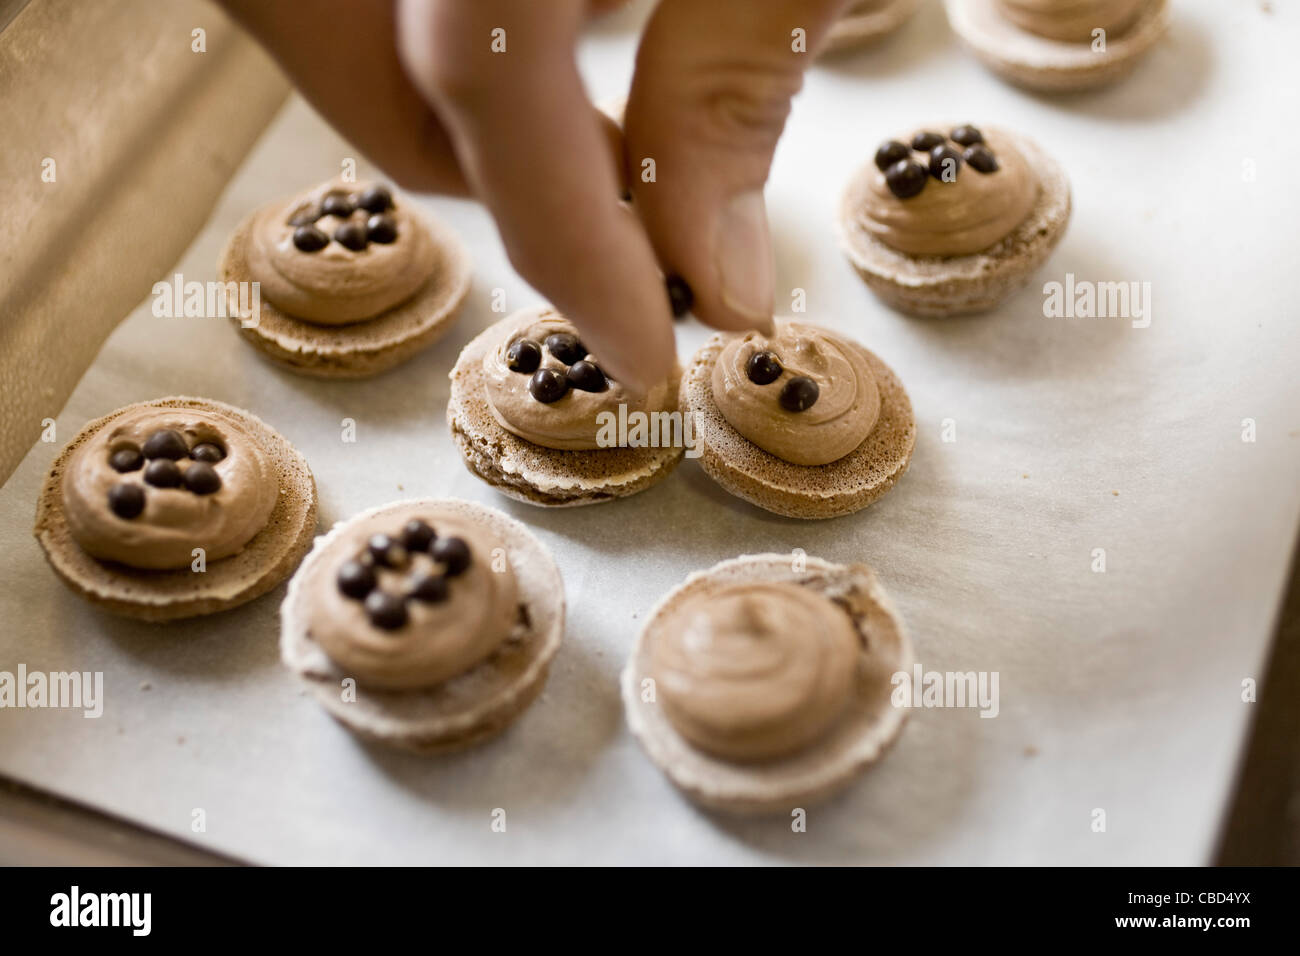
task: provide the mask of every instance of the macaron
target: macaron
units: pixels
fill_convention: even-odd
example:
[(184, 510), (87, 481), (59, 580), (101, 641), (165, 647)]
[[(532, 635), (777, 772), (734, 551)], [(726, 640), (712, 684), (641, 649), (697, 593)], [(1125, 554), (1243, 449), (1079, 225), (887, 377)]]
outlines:
[(858, 0), (852, 2), (834, 25), (822, 50), (823, 54), (840, 52), (873, 44), (892, 34), (913, 17), (920, 5), (920, 0)]
[(656, 605), (636, 641), (620, 678), (627, 725), (652, 762), (690, 799), (710, 809), (735, 813), (788, 813), (834, 795), (881, 757), (900, 732), (907, 712), (893, 703), (894, 674), (912, 671), (914, 651), (901, 619), (870, 568), (862, 564), (845, 566), (802, 555), (759, 554), (737, 557), (691, 575)]
[(682, 459), (688, 437), (677, 403), (679, 373), (643, 394), (633, 393), (607, 374), (596, 355), (589, 354), (572, 324), (552, 308), (542, 306), (521, 310), (483, 331), (465, 347), (452, 370), (447, 419), (454, 440), (469, 471), (508, 497), (539, 506), (564, 507), (601, 503), (639, 493), (664, 479)]
[(463, 749), (502, 732), (540, 693), (563, 636), (565, 612), (563, 581), (548, 551), (522, 524), (490, 508), (457, 499), (416, 499), (382, 505), (339, 523), (317, 541), (291, 582), (281, 609), (281, 659), (295, 677), (333, 718), (363, 740), (425, 754)]
[(1079, 19), (1079, 8), (1039, 11), (1029, 7), (1020, 24), (1008, 14), (1008, 6), (1001, 0), (945, 0), (948, 19), (965, 46), (989, 69), (1018, 86), (1043, 93), (1070, 93), (1108, 85), (1128, 75), (1142, 58), (1168, 30), (1172, 8), (1168, 0), (1134, 0), (1133, 18), (1121, 29), (1098, 34), (1099, 26), (1085, 26), (1080, 36), (1067, 38), (1065, 33), (1051, 29), (1034, 33), (1026, 24), (1034, 18), (1069, 17)]
[(460, 240), (448, 226), (416, 209), (415, 204), (379, 183), (346, 183), (337, 180), (258, 208), (241, 223), (223, 249), (219, 272), (227, 293), (227, 311), (242, 337), (263, 356), (293, 372), (317, 378), (361, 378), (377, 374), (404, 362), (442, 337), (450, 329), (472, 281), (470, 259)]
[(300, 453), (272, 428), (245, 410), (204, 398), (170, 397), (123, 407), (84, 426), (53, 461), (39, 494), (34, 533), (52, 568), (71, 590), (109, 612), (148, 621), (165, 621), (217, 612), (253, 600), (286, 579), (310, 546), (316, 527), (317, 499), (313, 475)]
[[(768, 511), (785, 516), (808, 519), (832, 518), (861, 510), (895, 486), (908, 467), (917, 436), (911, 401), (897, 374), (869, 349), (810, 323), (777, 320), (776, 335), (717, 333), (693, 356), (683, 376), (680, 402), (692, 419), (699, 461), (705, 472), (728, 492)], [(810, 379), (818, 393), (813, 404), (802, 409), (790, 398), (802, 379)], [(759, 428), (748, 437), (740, 428)], [(728, 418), (730, 405), (741, 404)]]
[[(840, 201), (837, 230), (841, 248), (859, 275), (875, 294), (897, 310), (917, 316), (949, 316), (988, 312), (1026, 284), (1059, 243), (1071, 216), (1071, 190), (1064, 168), (1030, 138), (994, 127), (936, 124), (882, 143), (873, 158), (853, 175)], [(969, 220), (969, 228), (954, 226), (954, 214)], [(942, 251), (928, 252), (925, 247), (936, 244)]]

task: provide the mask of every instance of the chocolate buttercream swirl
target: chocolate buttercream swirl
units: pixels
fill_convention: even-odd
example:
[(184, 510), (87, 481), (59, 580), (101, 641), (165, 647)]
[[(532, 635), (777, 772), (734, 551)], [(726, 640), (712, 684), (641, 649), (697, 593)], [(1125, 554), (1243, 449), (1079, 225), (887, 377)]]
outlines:
[(998, 7), (1006, 18), (1025, 31), (1047, 38), (1069, 42), (1090, 43), (1094, 29), (1104, 29), (1108, 37), (1119, 37), (1130, 27), (1149, 0), (998, 0)]
[[(191, 567), (194, 548), (202, 548), (207, 563), (238, 553), (266, 524), (279, 498), (275, 468), (261, 448), (236, 421), (206, 411), (183, 408), (148, 407), (125, 413), (109, 422), (75, 452), (61, 481), (64, 509), (70, 532), (79, 546), (95, 558), (119, 562), (134, 568), (159, 570)], [(166, 454), (146, 459), (151, 437), (170, 430), (180, 437), (164, 436), (180, 443)], [(118, 512), (110, 502), (127, 489), (142, 507)], [(205, 460), (203, 445), (214, 446), (223, 455), (216, 461)], [(150, 481), (169, 481), (168, 487)]]
[(739, 762), (764, 760), (794, 754), (828, 733), (852, 695), (861, 641), (848, 615), (822, 594), (792, 583), (757, 582), (721, 585), (690, 596), (666, 615), (650, 649), (650, 672), (666, 715), (676, 730), (696, 747), (722, 758)]
[[(373, 318), (412, 298), (429, 280), (436, 265), (436, 252), (429, 232), (402, 200), (378, 214), (357, 205), (369, 184), (334, 181), (317, 187), (286, 202), (272, 204), (255, 214), (246, 255), (251, 276), (269, 302), (291, 317), (323, 325), (339, 325)], [(295, 232), (300, 229), (318, 230), (315, 242), (303, 248), (295, 244)], [(372, 232), (383, 240), (367, 241), (367, 222), (377, 214), (385, 218)], [(332, 194), (343, 199), (338, 208), (325, 202)], [(354, 242), (363, 247), (355, 249), (344, 243)], [(340, 227), (348, 227), (340, 238)]]
[[(751, 332), (731, 338), (718, 356), (711, 376), (714, 400), (726, 420), (749, 441), (785, 461), (801, 465), (821, 465), (840, 459), (858, 447), (872, 431), (880, 412), (879, 388), (862, 351), (850, 342), (814, 325), (778, 320), (773, 337)], [(795, 411), (782, 407), (781, 394), (786, 382), (801, 376), (816, 384), (816, 401), (804, 410)], [(781, 367), (779, 376), (761, 385), (749, 376), (750, 358), (763, 351), (773, 354)]]

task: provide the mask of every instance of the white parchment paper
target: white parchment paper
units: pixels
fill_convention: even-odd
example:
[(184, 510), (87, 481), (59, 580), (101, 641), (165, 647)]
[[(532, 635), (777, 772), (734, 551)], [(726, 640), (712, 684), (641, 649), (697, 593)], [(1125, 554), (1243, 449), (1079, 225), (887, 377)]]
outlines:
[[(915, 406), (919, 434), (912, 468), (895, 490), (862, 514), (821, 524), (769, 516), (719, 491), (692, 461), (654, 490), (619, 504), (550, 512), (507, 501), (466, 473), (446, 433), (447, 374), (462, 344), (493, 320), (491, 290), (504, 289), (511, 310), (538, 300), (509, 268), (489, 217), (472, 203), (432, 199), (427, 207), (459, 229), (475, 255), (475, 284), (460, 322), (446, 340), (392, 374), (357, 383), (310, 382), (261, 362), (223, 320), (154, 318), (146, 302), (115, 333), (57, 421), (58, 443), (36, 445), (0, 494), (0, 669), (103, 671), (107, 702), (99, 720), (60, 710), (0, 710), (0, 772), (241, 858), (272, 863), (764, 863), (1202, 863), (1208, 859), (1250, 715), (1242, 681), (1258, 679), (1300, 510), (1300, 314), (1292, 292), (1297, 255), (1300, 83), (1294, 54), (1300, 11), (1284, 3), (1179, 0), (1172, 33), (1127, 83), (1066, 101), (1035, 97), (1002, 84), (961, 51), (936, 2), (885, 47), (815, 66), (795, 107), (768, 186), (780, 300), (805, 289), (809, 317), (868, 343), (903, 377)], [(93, 610), (59, 585), (30, 534), (37, 489), (51, 458), (85, 421), (129, 402), (181, 392), (249, 407), (305, 452), (319, 484), (323, 525), (400, 496), (456, 495), (496, 506), (530, 524), (558, 558), (570, 603), (567, 638), (542, 698), (501, 738), (463, 755), (428, 760), (361, 746), (296, 689), (277, 659), (279, 591), (236, 611), (167, 627), (132, 623)], [(736, 822), (692, 809), (643, 756), (624, 725), (616, 678), (637, 628), (656, 599), (690, 572), (740, 552), (799, 549), (836, 561), (869, 561), (900, 606), (926, 669), (1000, 673), (1000, 711), (915, 710), (896, 749), (840, 799), (810, 811), (806, 833), (792, 833), (788, 819)], [(1152, 320), (1045, 318), (1037, 283), (985, 318), (918, 321), (895, 314), (873, 299), (838, 252), (831, 227), (841, 186), (883, 137), (929, 119), (1005, 124), (1035, 137), (1066, 165), (1074, 184), (1075, 213), (1068, 234), (1038, 279), (1151, 282)], [(221, 244), (241, 216), (258, 204), (335, 174), (352, 151), (296, 99), (269, 130), (178, 267), (187, 279), (212, 280)], [(595, 99), (625, 92), (642, 6), (600, 23), (584, 42), (580, 60)], [(707, 335), (692, 321), (679, 329), (683, 357)], [(342, 419), (356, 420), (357, 443), (341, 442)], [(1257, 441), (1243, 442), (1243, 419), (1255, 421)], [(490, 827), (496, 809), (505, 810), (506, 832)]]

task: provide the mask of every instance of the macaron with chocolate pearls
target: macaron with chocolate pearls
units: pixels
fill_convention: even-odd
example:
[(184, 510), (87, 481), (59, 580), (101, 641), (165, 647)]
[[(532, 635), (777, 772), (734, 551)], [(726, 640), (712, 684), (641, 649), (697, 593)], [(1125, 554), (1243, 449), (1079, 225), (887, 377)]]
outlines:
[(840, 202), (836, 227), (841, 248), (860, 277), (876, 295), (900, 312), (923, 317), (975, 314), (991, 310), (1028, 283), (1059, 243), (1069, 222), (1072, 204), (1069, 180), (1062, 166), (1031, 138), (996, 127), (944, 122), (922, 127), (881, 142), (871, 159), (851, 177)]
[(289, 576), (311, 544), (316, 529), (317, 501), (314, 477), (302, 455), (271, 427), (245, 410), (213, 400), (178, 396), (130, 405), (87, 423), (53, 460), (38, 498), (34, 533), (51, 567), (70, 589), (93, 604), (113, 613), (146, 621), (166, 621), (212, 613), (241, 605), (271, 590)]
[(1038, 92), (1060, 95), (1103, 87), (1127, 76), (1168, 30), (1171, 19), (1171, 0), (1131, 0), (1127, 4), (1104, 0), (1047, 7), (1024, 0), (944, 0), (949, 22), (964, 44), (986, 67), (1015, 85)]
[[(553, 308), (540, 306), (523, 309), (484, 330), (465, 347), (452, 370), (447, 419), (454, 440), (469, 471), (509, 498), (544, 507), (570, 507), (607, 502), (643, 491), (664, 479), (679, 464), (685, 449), (678, 399), (679, 370), (644, 394), (626, 388), (608, 373), (598, 355), (591, 354), (570, 322)], [(638, 421), (670, 423), (662, 429), (645, 430), (643, 443), (635, 430)], [(620, 434), (619, 421), (634, 425)]]
[(319, 538), (290, 583), (281, 611), (281, 659), (297, 680), (332, 717), (363, 740), (426, 755), (471, 747), (501, 732), (539, 696), (563, 636), (565, 615), (564, 588), (558, 569), (546, 548), (519, 522), (493, 509), (458, 499), (412, 499), (370, 509), (343, 521)]
[[(317, 378), (360, 378), (378, 374), (407, 360), (442, 337), (452, 325), (472, 280), (469, 254), (451, 228), (416, 207), (414, 202), (380, 183), (358, 183), (335, 180), (260, 207), (241, 222), (223, 249), (218, 272), (226, 285), (227, 311), (243, 339), (269, 360), (296, 373)], [(257, 283), (258, 297), (251, 298), (252, 283)]]
[[(658, 602), (635, 642), (621, 676), (621, 692), (629, 728), (652, 762), (690, 799), (710, 809), (740, 814), (785, 813), (833, 796), (885, 753), (903, 726), (908, 711), (893, 704), (894, 674), (913, 671), (914, 652), (901, 618), (870, 568), (783, 553), (740, 556), (693, 574)], [(763, 666), (743, 666), (752, 653)]]

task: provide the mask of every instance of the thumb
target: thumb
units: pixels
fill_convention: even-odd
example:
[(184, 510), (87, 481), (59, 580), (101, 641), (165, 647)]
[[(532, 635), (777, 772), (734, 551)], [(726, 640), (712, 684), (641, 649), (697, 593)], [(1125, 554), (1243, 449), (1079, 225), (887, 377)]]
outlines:
[[(715, 328), (770, 330), (774, 308), (773, 256), (763, 192), (775, 147), (811, 56), (805, 49), (817, 50), (842, 6), (844, 0), (768, 0), (760, 5), (747, 0), (662, 0), (649, 21), (641, 43), (624, 122), (630, 184), (637, 210), (666, 273), (680, 275), (692, 288), (696, 316)], [(806, 44), (795, 43), (798, 29), (804, 30)]]

